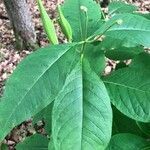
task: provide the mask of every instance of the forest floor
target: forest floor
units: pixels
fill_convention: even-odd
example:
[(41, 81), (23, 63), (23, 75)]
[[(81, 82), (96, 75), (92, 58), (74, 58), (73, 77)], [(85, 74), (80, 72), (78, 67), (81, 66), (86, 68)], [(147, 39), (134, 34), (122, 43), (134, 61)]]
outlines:
[[(3, 91), (6, 79), (7, 79), (16, 67), (19, 62), (25, 57), (31, 53), (33, 52), (31, 51), (26, 50), (20, 51), (16, 51), (14, 47), (15, 40), (11, 26), (5, 10), (4, 6), (2, 2), (0, 2), (0, 96), (2, 95), (2, 91)], [(37, 128), (33, 127), (32, 122), (31, 120), (30, 120), (23, 123), (14, 129), (6, 138), (4, 142), (8, 145), (10, 150), (13, 150), (15, 145), (20, 141), (21, 141), (27, 136), (32, 135), (35, 131), (42, 132), (43, 132), (43, 123), (39, 124)], [(28, 0), (31, 10), (33, 18), (33, 23), (34, 21), (37, 37), (37, 39), (40, 46), (44, 46), (48, 44), (48, 41), (44, 32), (43, 31), (42, 25), (40, 21), (40, 17), (39, 13), (35, 0)], [(139, 10), (143, 12), (150, 12), (150, 0), (133, 0), (134, 1), (130, 0), (127, 1), (139, 7)], [(51, 18), (55, 18), (56, 16), (56, 0), (44, 0), (44, 3)], [(115, 63), (109, 60), (108, 64), (105, 69), (106, 73), (108, 73), (115, 67)], [(60, 33), (58, 27), (57, 29), (57, 34), (58, 32), (60, 42), (63, 42), (63, 37)]]

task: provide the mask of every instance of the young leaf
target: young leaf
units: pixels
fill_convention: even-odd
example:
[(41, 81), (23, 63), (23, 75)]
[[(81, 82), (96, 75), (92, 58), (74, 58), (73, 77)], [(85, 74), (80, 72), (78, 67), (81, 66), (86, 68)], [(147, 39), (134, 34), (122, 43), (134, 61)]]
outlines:
[[(123, 113), (133, 119), (136, 120), (144, 122), (149, 122), (150, 120), (150, 103), (149, 99), (150, 95), (150, 70), (145, 66), (147, 65), (143, 65), (143, 67), (141, 70), (141, 63), (139, 63), (139, 68), (137, 67), (132, 67), (132, 66), (117, 70), (110, 75), (104, 78), (104, 82), (108, 90), (113, 104)], [(138, 63), (135, 65), (138, 66)], [(150, 64), (150, 61), (148, 61), (149, 62)]]
[(110, 3), (108, 7), (109, 15), (111, 15), (119, 13), (131, 13), (138, 10), (139, 9), (135, 6), (130, 4), (127, 4), (123, 2), (117, 1), (119, 2), (114, 2)]
[(70, 24), (72, 28), (73, 34), (73, 40), (76, 41), (83, 41), (89, 36), (95, 32), (99, 27), (101, 24), (101, 20), (100, 22), (101, 17), (101, 13), (99, 5), (94, 1), (92, 0), (65, 0), (65, 2), (62, 8), (62, 10), (64, 13), (65, 18), (67, 19)]
[(43, 22), (43, 26), (50, 42), (53, 44), (58, 44), (58, 40), (55, 29), (53, 22), (49, 17), (43, 5), (41, 0), (37, 0), (41, 16), (42, 22)]
[(150, 143), (143, 138), (142, 138), (139, 136), (134, 135), (134, 134), (125, 133), (123, 134), (118, 134), (113, 136), (111, 140), (107, 149), (105, 150), (148, 150), (150, 147)]
[(59, 20), (59, 23), (62, 30), (64, 34), (67, 38), (70, 43), (72, 40), (72, 29), (69, 23), (64, 16), (60, 5), (58, 5)]
[(4, 94), (0, 103), (0, 140), (2, 140), (8, 133), (11, 129), (25, 120), (36, 114), (44, 108), (51, 103), (62, 87), (65, 81), (66, 76), (72, 69), (77, 60), (76, 60), (79, 56), (75, 49), (75, 44), (69, 44), (67, 45), (56, 45), (39, 50), (34, 53), (30, 55), (24, 60), (21, 62), (8, 81)]
[(89, 64), (84, 60), (84, 66), (81, 62), (77, 62), (76, 66), (68, 76), (66, 80), (65, 84), (63, 88), (56, 99), (54, 103), (52, 122), (52, 135), (54, 142), (55, 149), (57, 150), (66, 149), (64, 150), (79, 149), (81, 150), (86, 149), (90, 149), (92, 150), (97, 149), (104, 150), (109, 142), (111, 136), (112, 116), (112, 112), (110, 104), (110, 100), (108, 96), (107, 92), (103, 83), (95, 73), (89, 68)]
[(47, 137), (44, 136), (39, 134), (35, 134), (35, 135), (30, 136), (32, 137), (27, 137), (24, 141), (18, 144), (17, 143), (16, 150), (48, 150), (48, 145), (49, 141)]

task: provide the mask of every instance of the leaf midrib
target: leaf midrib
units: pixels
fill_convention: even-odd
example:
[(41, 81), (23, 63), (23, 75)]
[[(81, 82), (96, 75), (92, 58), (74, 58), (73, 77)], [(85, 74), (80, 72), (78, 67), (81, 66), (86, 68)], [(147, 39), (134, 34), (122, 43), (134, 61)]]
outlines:
[(139, 29), (129, 28), (116, 28), (112, 29), (109, 29), (108, 32), (111, 31), (123, 31), (121, 30), (126, 31), (139, 31), (142, 32), (140, 31), (145, 32), (150, 32), (150, 30), (146, 29), (148, 30), (143, 29)]
[[(110, 15), (122, 8), (126, 7), (124, 6), (120, 6), (115, 9), (111, 11), (110, 11), (109, 15)], [(126, 6), (127, 9), (127, 7), (130, 8), (130, 6)], [(131, 7), (134, 8), (134, 7), (135, 6)]]
[(145, 91), (140, 89), (129, 86), (122, 84), (121, 84), (114, 82), (103, 80), (104, 83), (108, 84), (112, 84), (118, 86), (119, 86), (133, 90), (140, 91), (138, 92), (148, 93), (149, 95), (150, 92), (149, 91)]

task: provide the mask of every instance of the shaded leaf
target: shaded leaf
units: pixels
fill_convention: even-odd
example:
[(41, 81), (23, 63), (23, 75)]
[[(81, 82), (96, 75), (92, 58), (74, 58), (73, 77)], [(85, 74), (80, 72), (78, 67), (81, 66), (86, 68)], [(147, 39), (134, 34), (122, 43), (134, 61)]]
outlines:
[(137, 122), (137, 124), (141, 130), (141, 131), (147, 135), (148, 135), (149, 138), (150, 136), (150, 123)]
[(18, 144), (17, 143), (16, 150), (48, 150), (48, 145), (49, 141), (47, 137), (44, 136), (39, 134), (35, 134), (35, 135), (30, 136), (32, 137), (27, 137), (24, 141)]
[(130, 67), (135, 68), (136, 68), (142, 71), (144, 69), (150, 70), (150, 54), (148, 53), (142, 53), (140, 54), (132, 60), (132, 64), (131, 62)]
[(2, 143), (2, 145), (0, 147), (1, 150), (9, 150), (7, 145)]
[(43, 120), (45, 124), (44, 128), (45, 128), (47, 134), (50, 135), (51, 135), (52, 123), (52, 113), (53, 103), (50, 104), (41, 111), (34, 116), (33, 119), (32, 123), (34, 124), (41, 120)]
[(144, 51), (145, 50), (141, 47), (135, 47), (129, 48), (125, 47), (121, 47), (119, 48), (118, 46), (118, 49), (114, 49), (106, 51), (105, 54), (107, 58), (114, 60), (125, 60), (134, 58), (135, 56)]
[(107, 149), (105, 150), (148, 150), (150, 147), (150, 143), (145, 140), (146, 139), (139, 137), (141, 136), (137, 136), (132, 134), (125, 133), (123, 134), (118, 134), (113, 136)]
[(123, 114), (114, 107), (113, 108), (113, 134), (126, 133), (130, 133), (141, 136), (145, 136), (144, 135), (140, 130), (135, 120), (133, 120), (129, 118)]

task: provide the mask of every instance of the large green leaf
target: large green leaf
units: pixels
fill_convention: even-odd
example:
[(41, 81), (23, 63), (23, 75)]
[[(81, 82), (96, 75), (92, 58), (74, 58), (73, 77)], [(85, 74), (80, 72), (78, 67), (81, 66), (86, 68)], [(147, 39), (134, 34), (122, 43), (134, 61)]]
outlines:
[(2, 140), (12, 128), (34, 115), (51, 103), (63, 85), (66, 77), (73, 67), (77, 57), (79, 58), (79, 56), (75, 49), (74, 44), (67, 45), (58, 45), (45, 48), (37, 51), (29, 56), (23, 61), (22, 61), (8, 81), (6, 87), (4, 95), (0, 103), (0, 140)]
[[(143, 64), (143, 68), (141, 68), (141, 64), (144, 63), (141, 58), (141, 62), (135, 61), (137, 62), (136, 67), (132, 67), (136, 65), (131, 65), (130, 67), (122, 68), (124, 69), (119, 69), (108, 76), (104, 78), (104, 82), (109, 92), (112, 102), (121, 112), (135, 120), (141, 121), (144, 122), (149, 122), (150, 120), (150, 103), (149, 99), (150, 95), (150, 71), (147, 66)], [(139, 64), (139, 68), (138, 69), (138, 64)], [(150, 59), (146, 59), (149, 60), (150, 60)]]
[(109, 15), (120, 13), (131, 13), (135, 11), (137, 11), (137, 7), (133, 5), (129, 4), (127, 4), (123, 2), (117, 1), (119, 2), (114, 2), (110, 3), (108, 7), (109, 13)]
[[(89, 36), (95, 32), (99, 27), (101, 23), (100, 18), (101, 20), (101, 13), (99, 5), (94, 1), (92, 0), (65, 0), (65, 4), (64, 4), (62, 9), (66, 18), (69, 22), (72, 28), (73, 34), (73, 41), (80, 41), (84, 40)], [(85, 10), (81, 10), (85, 8)], [(87, 8), (87, 12), (84, 12), (86, 11)]]
[(125, 133), (123, 134), (118, 134), (113, 136), (107, 149), (105, 150), (149, 150), (150, 148), (150, 142), (146, 141), (145, 139), (140, 137), (141, 136), (137, 136), (132, 134)]
[(118, 38), (118, 39), (131, 40), (131, 41), (144, 46), (146, 47), (150, 47), (150, 20), (146, 19), (143, 17), (137, 15), (127, 14), (123, 14), (121, 15), (117, 15), (112, 19), (122, 19), (123, 21), (124, 22), (120, 25), (116, 25), (109, 29), (106, 33), (106, 35), (107, 35)]
[(150, 28), (150, 20), (147, 19), (141, 16), (125, 13), (124, 14), (120, 14), (116, 15), (108, 21), (101, 26), (93, 35), (95, 36), (98, 35), (105, 34), (105, 36), (109, 36), (113, 38), (119, 39), (125, 41), (131, 41), (134, 43), (145, 46), (146, 47), (150, 47)]
[(83, 67), (82, 62), (78, 62), (76, 66), (72, 71), (67, 78), (64, 86), (62, 90), (59, 94), (54, 103), (52, 122), (53, 122), (52, 127), (52, 134), (54, 142), (55, 148), (57, 150), (63, 150), (61, 149), (70, 150), (93, 150), (97, 149), (104, 150), (107, 145), (109, 141), (111, 136), (112, 116), (112, 112), (110, 104), (110, 100), (108, 96), (107, 92), (103, 83), (95, 73), (90, 69), (89, 65), (86, 60)]
[(32, 135), (32, 136), (27, 138), (22, 142), (18, 144), (17, 143), (16, 150), (48, 150), (48, 145), (49, 141), (47, 137), (44, 136), (39, 134), (34, 134), (36, 135)]

